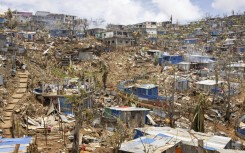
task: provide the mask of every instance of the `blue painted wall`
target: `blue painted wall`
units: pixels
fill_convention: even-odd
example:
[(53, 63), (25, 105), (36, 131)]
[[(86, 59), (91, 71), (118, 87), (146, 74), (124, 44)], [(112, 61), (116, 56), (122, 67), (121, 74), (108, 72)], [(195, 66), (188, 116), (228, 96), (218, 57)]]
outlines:
[(196, 39), (185, 39), (184, 42), (186, 44), (195, 44), (199, 41)]
[(0, 16), (0, 23), (5, 23), (5, 18), (1, 18)]
[(159, 58), (159, 64), (162, 65), (164, 63), (168, 63), (168, 62), (172, 64), (177, 64), (183, 61), (184, 61), (184, 60), (183, 56), (179, 55), (163, 55), (163, 57), (161, 58)]
[(73, 114), (72, 109), (72, 104), (68, 102), (66, 98), (65, 97), (61, 97), (59, 98), (60, 106), (60, 112), (62, 112), (66, 114)]

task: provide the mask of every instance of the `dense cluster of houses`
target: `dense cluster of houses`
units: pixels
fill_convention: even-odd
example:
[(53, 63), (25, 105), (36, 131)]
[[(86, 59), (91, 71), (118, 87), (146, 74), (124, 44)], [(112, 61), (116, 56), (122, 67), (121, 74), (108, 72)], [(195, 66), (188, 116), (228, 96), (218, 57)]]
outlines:
[[(172, 21), (160, 22), (145, 22), (129, 25), (120, 25), (110, 24), (105, 28), (74, 29), (77, 18), (76, 16), (64, 14), (59, 14), (43, 11), (38, 11), (34, 14), (30, 12), (13, 11), (13, 17), (18, 23), (16, 30), (8, 30), (3, 28), (6, 21), (5, 14), (0, 14), (0, 29), (4, 29), (0, 35), (0, 52), (4, 54), (10, 51), (15, 51), (16, 54), (24, 55), (26, 48), (20, 41), (13, 43), (13, 38), (27, 42), (31, 42), (27, 48), (36, 51), (35, 41), (42, 39), (45, 43), (42, 47), (42, 55), (47, 55), (50, 49), (53, 48), (55, 60), (60, 60), (61, 67), (72, 67), (72, 63), (76, 61), (86, 61), (96, 59), (95, 53), (97, 50), (106, 51), (111, 48), (119, 48), (129, 46), (139, 46), (138, 55), (131, 59), (136, 61), (139, 57), (154, 63), (155, 67), (160, 66), (162, 74), (165, 73), (165, 77), (166, 85), (164, 94), (161, 86), (155, 83), (139, 83), (136, 81), (144, 77), (129, 78), (120, 82), (117, 87), (120, 91), (127, 96), (132, 96), (139, 104), (132, 107), (126, 106), (114, 106), (109, 101), (108, 107), (104, 108), (101, 115), (108, 120), (118, 118), (124, 122), (129, 128), (134, 127), (136, 133), (134, 139), (130, 141), (122, 143), (120, 151), (124, 153), (137, 152), (157, 152), (166, 153), (175, 152), (190, 153), (188, 152), (198, 153), (204, 150), (209, 153), (217, 153), (227, 151), (227, 149), (236, 149), (236, 143), (229, 137), (215, 135), (191, 131), (183, 128), (157, 127), (153, 126), (159, 126), (151, 117), (152, 114), (165, 119), (167, 113), (159, 109), (159, 107), (168, 109), (170, 104), (186, 105), (176, 100), (190, 99), (186, 93), (190, 90), (194, 93), (198, 92), (207, 95), (208, 99), (211, 97), (223, 100), (234, 96), (240, 92), (245, 70), (244, 56), (245, 46), (245, 15), (234, 15), (223, 18), (210, 18), (185, 25), (173, 24)], [(88, 95), (83, 104), (84, 109), (92, 109), (96, 98), (91, 95), (91, 87), (96, 85), (85, 79), (81, 81), (80, 78), (65, 78), (62, 80), (52, 80), (47, 83), (39, 83), (32, 92), (38, 97), (42, 97), (43, 104), (52, 105), (53, 110), (48, 113), (55, 110), (61, 113), (74, 115), (74, 110), (70, 99), (66, 96), (75, 95), (76, 98), (82, 95), (81, 90), (84, 90)], [(75, 33), (77, 38), (82, 39), (86, 36), (91, 44), (90, 38), (96, 39), (100, 44), (98, 48), (91, 45), (80, 47), (84, 44), (79, 43), (68, 49), (63, 49), (63, 52), (57, 47), (60, 39), (64, 42), (69, 38), (72, 42)], [(238, 133), (244, 136), (243, 123), (244, 118), (242, 118), (239, 128), (237, 128)], [(218, 112), (214, 118), (220, 117), (221, 112), (218, 107), (211, 108), (213, 112)], [(205, 114), (206, 119), (214, 120), (210, 114)], [(159, 74), (157, 79), (161, 80), (164, 76)], [(46, 42), (46, 37), (51, 40), (51, 42)], [(111, 96), (112, 94), (104, 93), (103, 95)], [(49, 31), (43, 32), (46, 27)], [(146, 75), (148, 78), (152, 75)]]

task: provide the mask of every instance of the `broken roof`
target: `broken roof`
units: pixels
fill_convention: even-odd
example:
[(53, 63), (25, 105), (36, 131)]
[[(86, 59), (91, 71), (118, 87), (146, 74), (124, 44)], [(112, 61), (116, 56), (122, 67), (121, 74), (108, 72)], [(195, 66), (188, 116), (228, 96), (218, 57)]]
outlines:
[(157, 85), (151, 84), (143, 84), (139, 85), (136, 85), (136, 87), (146, 89), (151, 89), (157, 87)]
[[(214, 80), (204, 80), (196, 82), (196, 84), (207, 85), (216, 85), (216, 81)], [(217, 85), (218, 84), (220, 84), (224, 82), (225, 81), (218, 81)]]
[(200, 139), (204, 140), (204, 148), (208, 150), (213, 150), (224, 149), (231, 140), (231, 138), (227, 137), (204, 133), (198, 132), (196, 132), (192, 130), (190, 130), (178, 128), (162, 127), (148, 127), (144, 128), (138, 128), (136, 129), (143, 132), (146, 134), (154, 135), (155, 136), (168, 137), (172, 137), (172, 139), (178, 140), (182, 141), (182, 143), (193, 146), (198, 146), (198, 139)]
[(233, 67), (235, 68), (236, 67), (240, 68), (238, 67), (243, 67), (244, 68), (245, 67), (245, 63), (233, 63), (228, 66)]
[(126, 142), (122, 144), (120, 150), (123, 151), (136, 153), (143, 153), (145, 152), (144, 149), (147, 148), (146, 150), (149, 150), (149, 152), (162, 152), (168, 150), (168, 149), (173, 147), (180, 142), (180, 140), (172, 139), (172, 137), (163, 137), (151, 135), (150, 135), (143, 137), (139, 138)]
[(219, 151), (217, 152), (224, 153), (245, 153), (245, 151), (241, 150), (237, 150), (227, 149), (220, 149), (216, 151)]
[(109, 109), (120, 111), (149, 111), (150, 109), (145, 108), (133, 107), (129, 107), (125, 106), (123, 107), (109, 107)]

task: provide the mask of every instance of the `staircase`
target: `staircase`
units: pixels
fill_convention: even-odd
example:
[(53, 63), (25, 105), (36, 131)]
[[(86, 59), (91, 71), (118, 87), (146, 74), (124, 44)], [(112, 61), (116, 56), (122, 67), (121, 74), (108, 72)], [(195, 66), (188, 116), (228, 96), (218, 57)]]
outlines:
[(18, 85), (17, 89), (16, 89), (11, 98), (10, 98), (8, 103), (4, 110), (3, 122), (0, 123), (0, 126), (3, 132), (3, 137), (8, 138), (14, 137), (12, 133), (12, 118), (15, 105), (18, 103), (25, 94), (27, 89), (28, 76), (28, 72), (27, 71), (25, 72), (17, 72), (17, 77), (19, 78)]

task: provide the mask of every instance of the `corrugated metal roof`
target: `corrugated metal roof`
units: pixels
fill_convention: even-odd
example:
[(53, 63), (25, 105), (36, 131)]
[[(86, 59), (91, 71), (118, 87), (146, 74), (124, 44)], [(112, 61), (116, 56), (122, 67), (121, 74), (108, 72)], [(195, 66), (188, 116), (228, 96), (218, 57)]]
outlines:
[[(209, 85), (215, 85), (216, 83), (216, 81), (214, 80), (204, 80), (196, 82), (196, 84)], [(217, 85), (218, 84), (222, 83), (225, 81), (218, 81)]]
[(113, 110), (124, 111), (148, 111), (151, 110), (146, 108), (132, 107), (110, 107), (109, 109)]
[(157, 85), (151, 84), (143, 84), (139, 85), (135, 85), (139, 88), (148, 89), (151, 89), (157, 87)]
[(32, 138), (33, 137), (24, 137), (22, 138), (1, 138), (0, 141), (1, 141), (0, 146), (0, 152), (2, 153), (6, 153), (13, 152), (15, 150), (15, 146), (16, 144), (20, 144), (19, 152), (26, 152), (27, 148), (31, 142)]
[(204, 148), (208, 149), (209, 150), (214, 150), (221, 149), (225, 148), (227, 144), (231, 141), (231, 138), (227, 137), (219, 136), (205, 133), (197, 132), (191, 130), (187, 130), (178, 128), (162, 127), (148, 127), (144, 128), (138, 128), (137, 130), (143, 131), (145, 133), (151, 135), (160, 136), (162, 135), (171, 137), (176, 140), (182, 141), (185, 145), (186, 144), (193, 146), (197, 146), (198, 142), (198, 139), (202, 139), (204, 142)]
[(227, 66), (234, 67), (245, 67), (245, 63), (234, 63)]
[(153, 152), (158, 151), (162, 152), (168, 149), (173, 147), (181, 141), (177, 140), (176, 140), (171, 137), (164, 137), (149, 135), (147, 135), (147, 136), (136, 139), (126, 142), (122, 144), (120, 150), (123, 151), (131, 152), (136, 153), (143, 153), (145, 152), (144, 149), (149, 150), (149, 152)]
[(217, 150), (218, 152), (223, 153), (245, 153), (245, 151), (239, 150), (225, 149), (221, 149)]

